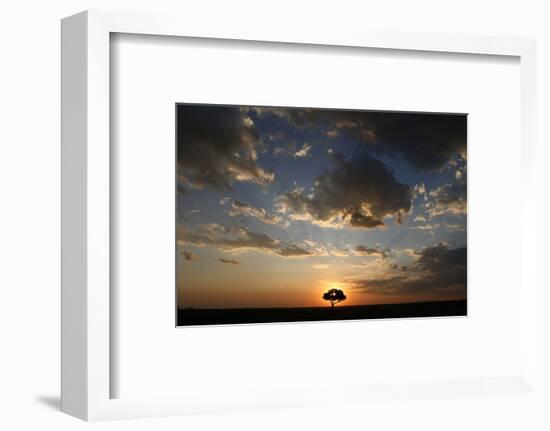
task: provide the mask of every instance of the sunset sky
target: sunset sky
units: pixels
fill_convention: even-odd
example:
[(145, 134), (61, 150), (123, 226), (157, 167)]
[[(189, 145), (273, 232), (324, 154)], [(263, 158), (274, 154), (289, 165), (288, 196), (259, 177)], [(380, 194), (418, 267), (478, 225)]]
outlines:
[(466, 298), (466, 116), (462, 115), (195, 105), (177, 105), (177, 272), (178, 306), (200, 308), (279, 307), (327, 306), (321, 295), (330, 288), (343, 289), (347, 296), (346, 305), (458, 299)]

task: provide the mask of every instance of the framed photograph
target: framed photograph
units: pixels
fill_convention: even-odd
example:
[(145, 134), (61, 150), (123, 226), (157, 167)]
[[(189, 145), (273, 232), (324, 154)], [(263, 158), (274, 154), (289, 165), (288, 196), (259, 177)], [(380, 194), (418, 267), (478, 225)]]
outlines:
[[(89, 11), (62, 20), (62, 411), (86, 420), (99, 420), (354, 403), (426, 400), (449, 403), (453, 398), (503, 394), (534, 399), (544, 390), (535, 346), (545, 331), (537, 325), (536, 214), (533, 163), (535, 159), (535, 47), (530, 39), (461, 35), (285, 28), (269, 23), (235, 28), (227, 21), (205, 26), (192, 17)], [(327, 367), (338, 367), (338, 379), (325, 379)]]
[(467, 207), (467, 134), (465, 114), (422, 113), (274, 107), (178, 104), (176, 108), (177, 170), (177, 325), (194, 325), (283, 322), (466, 315), (467, 247), (466, 227)]

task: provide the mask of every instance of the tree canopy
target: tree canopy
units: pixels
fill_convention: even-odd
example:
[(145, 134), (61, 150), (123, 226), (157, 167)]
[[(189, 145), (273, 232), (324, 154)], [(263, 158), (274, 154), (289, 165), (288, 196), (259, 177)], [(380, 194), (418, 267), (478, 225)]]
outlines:
[(346, 300), (346, 296), (342, 290), (334, 288), (332, 288), (323, 294), (323, 299), (327, 301), (330, 301), (332, 308), (337, 303)]

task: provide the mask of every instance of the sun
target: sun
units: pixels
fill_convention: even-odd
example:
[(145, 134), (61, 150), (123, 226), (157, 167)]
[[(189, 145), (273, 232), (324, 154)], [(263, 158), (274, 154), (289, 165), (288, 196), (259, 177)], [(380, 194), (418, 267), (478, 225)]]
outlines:
[(322, 305), (326, 305), (326, 302), (322, 298), (323, 294), (328, 291), (332, 289), (342, 290), (348, 295), (346, 288), (349, 286), (345, 282), (335, 281), (329, 281), (327, 280), (320, 283), (319, 287), (315, 291), (315, 296), (314, 300), (316, 304)]

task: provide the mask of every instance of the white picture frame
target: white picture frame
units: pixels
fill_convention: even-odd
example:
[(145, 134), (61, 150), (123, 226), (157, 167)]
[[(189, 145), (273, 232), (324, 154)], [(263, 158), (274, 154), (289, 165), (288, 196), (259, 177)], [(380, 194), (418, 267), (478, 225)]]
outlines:
[(334, 32), (329, 29), (307, 30), (283, 27), (264, 22), (234, 29), (229, 22), (224, 25), (209, 26), (190, 17), (176, 17), (118, 12), (87, 11), (64, 19), (62, 24), (62, 356), (61, 408), (64, 412), (86, 420), (100, 420), (267, 408), (307, 406), (329, 399), (336, 389), (328, 387), (305, 390), (298, 393), (270, 393), (263, 397), (252, 394), (246, 399), (210, 402), (206, 399), (186, 400), (170, 398), (111, 399), (111, 350), (117, 347), (110, 331), (111, 310), (110, 281), (110, 126), (109, 122), (110, 90), (109, 80), (110, 34), (116, 33), (320, 45), (336, 47), (358, 47), (448, 53), (482, 54), (519, 57), (521, 70), (521, 105), (522, 199), (521, 310), (522, 374), (498, 378), (463, 379), (459, 381), (414, 384), (384, 385), (358, 392), (353, 388), (341, 389), (339, 395), (344, 399), (368, 402), (373, 398), (394, 398), (397, 392), (401, 400), (501, 393), (531, 393), (539, 390), (540, 370), (536, 365), (536, 345), (543, 332), (537, 325), (536, 242), (536, 196), (534, 184), (536, 95), (535, 78), (535, 41), (530, 39), (467, 35), (433, 34), (386, 31)]

